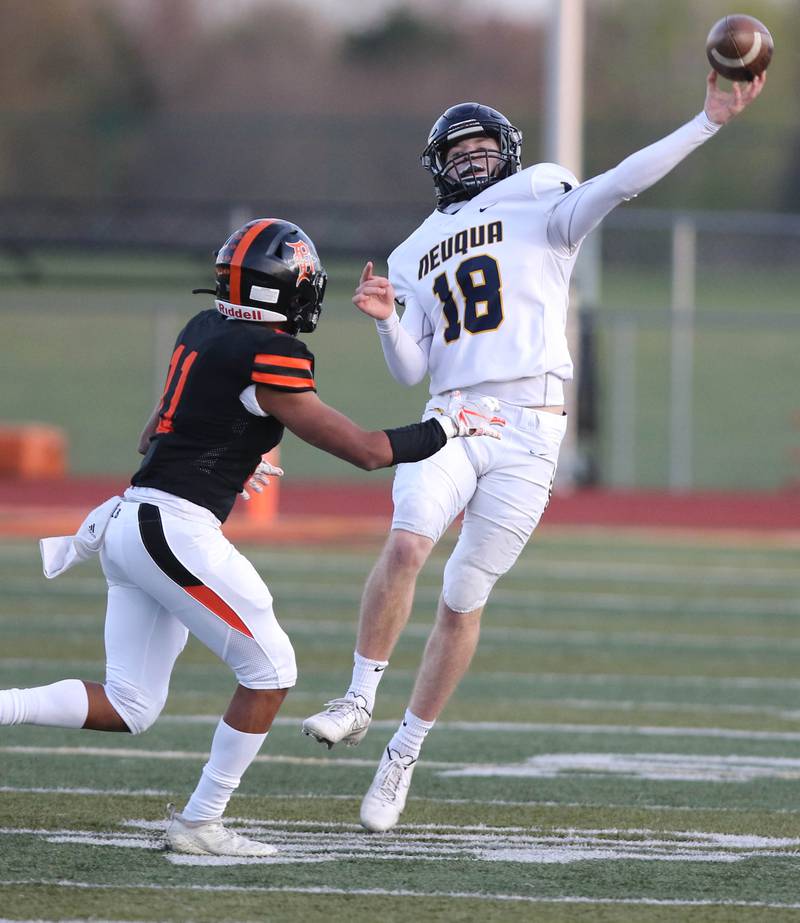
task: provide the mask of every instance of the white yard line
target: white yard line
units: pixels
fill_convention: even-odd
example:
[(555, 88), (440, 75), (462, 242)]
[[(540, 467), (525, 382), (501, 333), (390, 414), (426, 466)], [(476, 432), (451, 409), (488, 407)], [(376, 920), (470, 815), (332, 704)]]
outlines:
[[(606, 686), (610, 684), (619, 684), (641, 686), (688, 686), (705, 688), (779, 690), (800, 690), (800, 679), (791, 677), (781, 678), (770, 677), (736, 676), (671, 675), (659, 676), (622, 673), (602, 673), (604, 674), (501, 671), (472, 672), (465, 682), (507, 680), (512, 683), (546, 684), (571, 683)], [(92, 668), (104, 666), (104, 660), (88, 660), (18, 657), (0, 657), (0, 668), (24, 668), (49, 666), (67, 662), (72, 668), (82, 667)], [(181, 672), (208, 672), (208, 664), (180, 663)], [(392, 667), (390, 676), (401, 678), (414, 678), (416, 671)], [(162, 716), (162, 721), (169, 716)]]
[[(519, 733), (583, 734), (591, 736), (600, 735), (612, 735), (658, 737), (697, 737), (744, 740), (800, 742), (800, 732), (782, 731), (766, 731), (733, 729), (714, 727), (684, 727), (598, 724), (511, 722), (466, 722), (452, 721), (441, 723), (451, 730), (464, 731), (489, 731)], [(395, 721), (390, 726), (395, 727)]]
[[(800, 742), (800, 732), (788, 731), (766, 731), (708, 727), (692, 727), (526, 722), (481, 722), (451, 721), (437, 723), (437, 729), (471, 733), (555, 734), (597, 736), (620, 736), (678, 738), (708, 738), (751, 741)], [(42, 746), (9, 745), (0, 747), (0, 753), (41, 755), (94, 756), (113, 758), (179, 760), (207, 759), (207, 751), (137, 749), (128, 747)], [(255, 758), (257, 762), (302, 765), (343, 766), (375, 766), (375, 760), (340, 756), (330, 757), (306, 757), (286, 755), (261, 755)], [(423, 760), (419, 765), (434, 769), (450, 769), (472, 765), (468, 763)], [(373, 728), (395, 728), (397, 721), (374, 721)], [(296, 719), (281, 719), (294, 725)]]
[[(643, 591), (627, 593), (598, 592), (594, 586), (588, 586), (584, 592), (503, 587), (499, 586), (492, 594), (492, 605), (533, 611), (540, 609), (551, 609), (555, 606), (581, 610), (620, 613), (664, 614), (674, 612), (677, 606), (683, 613), (710, 614), (732, 613), (748, 615), (800, 615), (800, 602), (792, 596), (784, 598), (767, 598), (758, 594), (746, 597), (739, 593), (731, 597), (696, 595), (678, 599), (673, 595)], [(338, 583), (293, 583), (273, 581), (271, 585), (279, 616), (281, 599), (290, 599), (295, 603), (306, 600), (343, 603), (357, 605), (361, 597), (362, 588), (359, 584), (345, 585)], [(104, 580), (92, 578), (73, 578), (59, 587), (60, 594), (70, 596), (86, 595), (104, 596), (108, 590)], [(37, 579), (11, 578), (4, 582), (4, 592), (10, 595), (25, 596), (56, 596), (53, 590), (43, 591), (43, 583)], [(440, 591), (439, 586), (419, 585), (416, 594), (417, 602), (425, 605), (436, 605)], [(683, 589), (684, 581), (675, 581)]]
[(103, 789), (87, 787), (68, 787), (60, 786), (56, 787), (34, 786), (27, 787), (5, 785), (0, 787), (0, 793), (41, 794), (61, 794), (91, 796), (140, 797), (167, 797), (172, 796), (174, 792), (158, 789), (123, 789), (115, 788)]
[[(682, 597), (660, 593), (655, 594), (644, 591), (627, 593), (599, 592), (591, 586), (583, 592), (552, 590), (511, 589), (500, 586), (493, 591), (490, 605), (494, 608), (500, 607), (517, 608), (527, 611), (550, 610), (554, 607), (596, 612), (656, 614), (671, 614), (678, 608), (684, 613), (711, 614), (733, 613), (756, 616), (761, 615), (800, 615), (800, 601), (793, 597), (775, 598), (758, 595), (747, 597), (740, 593), (733, 597), (722, 598), (718, 595)], [(344, 588), (338, 585), (279, 584), (273, 586), (278, 614), (280, 610), (281, 599), (350, 602), (357, 605), (361, 597), (361, 587)], [(416, 601), (425, 605), (435, 605), (441, 592), (440, 587), (418, 587)]]
[[(513, 575), (525, 573), (539, 579), (553, 576), (583, 582), (597, 579), (622, 580), (626, 581), (657, 580), (673, 583), (682, 583), (692, 579), (701, 580), (704, 585), (717, 584), (724, 586), (759, 586), (774, 587), (785, 581), (788, 587), (800, 587), (795, 570), (788, 564), (784, 567), (748, 563), (740, 564), (708, 564), (700, 562), (651, 563), (585, 560), (574, 562), (547, 558), (546, 564), (534, 554), (528, 558), (522, 557), (514, 566)], [(268, 580), (271, 566), (283, 573), (307, 573), (311, 564), (315, 573), (344, 574), (366, 578), (370, 568), (364, 566), (363, 558), (325, 554), (322, 558), (303, 555), (287, 555), (283, 556), (248, 554), (253, 563), (264, 568), (264, 577)], [(432, 577), (436, 567), (435, 562), (427, 573)], [(439, 561), (439, 568), (443, 567), (443, 561)]]
[[(649, 827), (567, 827), (536, 825), (457, 824), (435, 823), (414, 824), (402, 823), (385, 837), (368, 837), (360, 824), (341, 821), (316, 821), (289, 819), (267, 819), (236, 816), (228, 819), (228, 824), (251, 833), (278, 830), (284, 835), (323, 840), (329, 830), (344, 834), (358, 834), (359, 841), (388, 844), (409, 842), (409, 836), (413, 839), (447, 843), (460, 842), (523, 842), (532, 835), (553, 842), (608, 842), (610, 837), (614, 842), (643, 843), (650, 845), (690, 844), (698, 847), (717, 846), (735, 849), (775, 849), (800, 847), (800, 837), (773, 837), (712, 831), (682, 830), (659, 830)], [(147, 831), (161, 831), (165, 822), (138, 818), (121, 821), (121, 826)], [(13, 832), (14, 828), (0, 829), (0, 833)], [(82, 831), (71, 831), (77, 835), (84, 835)]]
[[(792, 677), (785, 678), (741, 676), (713, 676), (684, 674), (660, 676), (650, 674), (604, 673), (600, 674), (584, 673), (560, 673), (532, 671), (528, 673), (497, 671), (482, 671), (470, 675), (474, 679), (501, 680), (506, 679), (512, 682), (545, 683), (581, 683), (605, 686), (616, 683), (642, 685), (650, 688), (655, 685), (697, 686), (702, 688), (788, 690), (800, 690), (800, 679)], [(391, 670), (391, 675), (398, 675), (401, 671)]]
[[(0, 753), (16, 753), (30, 755), (84, 756), (132, 759), (163, 760), (208, 760), (208, 751), (161, 750), (103, 747), (41, 747), (7, 746), (0, 748)], [(376, 767), (377, 760), (372, 759), (331, 759), (316, 757), (302, 757), (275, 755), (258, 755), (253, 762), (294, 765), (333, 766), (339, 765)], [(442, 762), (430, 763), (426, 764), (432, 768), (452, 768), (460, 764)]]
[[(488, 624), (481, 629), (482, 641), (515, 642), (559, 642), (603, 647), (664, 646), (671, 648), (687, 647), (715, 652), (723, 650), (771, 650), (780, 651), (800, 649), (800, 638), (790, 637), (750, 635), (730, 636), (708, 635), (673, 632), (533, 628), (496, 625)], [(342, 637), (342, 631), (350, 631), (350, 626), (334, 620), (308, 620), (287, 618), (280, 622), (289, 633)], [(410, 637), (426, 638), (430, 632), (430, 625), (413, 623), (406, 626), (404, 634)], [(649, 608), (649, 600), (636, 603), (631, 610), (638, 612)], [(787, 614), (800, 616), (800, 602), (789, 603), (792, 611)], [(721, 612), (727, 609), (727, 602), (717, 602), (712, 612)], [(754, 612), (752, 616), (777, 614), (775, 609), (760, 613)]]
[[(544, 800), (524, 800), (461, 798), (443, 798), (415, 796), (415, 802), (437, 805), (464, 805), (486, 807), (570, 808), (600, 810), (631, 810), (633, 805), (610, 802), (575, 802)], [(52, 787), (0, 786), (0, 793), (19, 794), (59, 794), (87, 796), (142, 797), (174, 797), (177, 792), (157, 789), (100, 789), (81, 787)], [(760, 816), (800, 814), (800, 809), (776, 808), (719, 807), (707, 808), (682, 805), (665, 805), (654, 803), (642, 803), (635, 806), (636, 811), (669, 812), (688, 812), (693, 814), (709, 810), (716, 814), (749, 814), (756, 813)], [(306, 800), (360, 802), (363, 794), (335, 794), (303, 791), (275, 793), (271, 792), (267, 795), (238, 792), (233, 796), (236, 801), (267, 798), (271, 801), (302, 801)]]
[[(800, 721), (800, 708), (769, 705), (719, 704), (702, 702), (698, 703), (681, 701), (576, 697), (526, 695), (525, 702), (528, 708), (536, 709), (558, 707), (586, 711), (606, 711), (613, 710), (631, 712), (647, 711), (662, 712), (682, 712), (692, 714), (748, 715), (775, 717), (789, 721)], [(173, 714), (159, 716), (159, 723), (216, 725), (219, 721), (219, 715), (185, 715)], [(279, 716), (273, 722), (273, 726), (299, 727), (303, 718), (290, 716)], [(391, 719), (375, 719), (370, 723), (373, 728), (394, 728), (398, 722)], [(437, 722), (437, 729), (448, 728), (449, 722)]]
[[(672, 583), (701, 582), (705, 586), (712, 585), (746, 587), (800, 587), (796, 570), (790, 561), (784, 566), (776, 565), (774, 560), (768, 564), (732, 556), (731, 563), (715, 563), (691, 561), (656, 562), (626, 561), (622, 553), (607, 561), (586, 558), (574, 561), (534, 555), (524, 556), (515, 564), (512, 575), (526, 574), (536, 579), (566, 578), (573, 582), (590, 582), (596, 580), (616, 580), (629, 582), (658, 581)], [(363, 555), (344, 555), (325, 553), (320, 555), (260, 553), (251, 549), (247, 555), (268, 582), (275, 582), (274, 574), (305, 575), (311, 566), (315, 574), (347, 575), (363, 583), (369, 572), (369, 562), (365, 562)], [(423, 585), (435, 582), (444, 565), (444, 557), (433, 561), (422, 577)], [(71, 574), (71, 581), (91, 582), (104, 585), (100, 578), (80, 578)], [(6, 549), (0, 549), (0, 559), (11, 562)], [(35, 559), (33, 555), (15, 558), (21, 563)], [(29, 579), (41, 583), (38, 574)]]
[(55, 879), (18, 879), (0, 880), (0, 886), (54, 886), (80, 889), (117, 891), (132, 890), (163, 892), (241, 893), (265, 894), (274, 893), (376, 897), (420, 898), (425, 899), (438, 898), (537, 904), (681, 907), (735, 907), (759, 909), (800, 909), (800, 903), (788, 903), (757, 901), (657, 899), (639, 898), (592, 898), (581, 896), (551, 896), (455, 891), (429, 891), (398, 889), (271, 886), (199, 885), (165, 885), (142, 883), (114, 885), (79, 881)]
[[(736, 862), (757, 858), (797, 858), (800, 839), (692, 831), (656, 831), (649, 828), (579, 828), (434, 824), (402, 825), (395, 832), (379, 837), (369, 836), (355, 824), (238, 818), (229, 818), (228, 823), (248, 836), (279, 840), (279, 855), (265, 859), (165, 854), (172, 864), (198, 866), (266, 865), (349, 861), (353, 860), (435, 862), (463, 860), (551, 865), (589, 861)], [(0, 837), (35, 836), (50, 844), (147, 850), (162, 849), (164, 822), (139, 819), (121, 822), (123, 827), (134, 828), (134, 832), (73, 830), (36, 828), (0, 828)]]
[(665, 753), (660, 754), (644, 753), (623, 754), (594, 752), (543, 754), (515, 763), (475, 765), (442, 772), (445, 777), (524, 778), (550, 779), (576, 776), (621, 776), (638, 780), (663, 781), (735, 783), (756, 781), (762, 779), (800, 780), (800, 759), (772, 757), (747, 757), (735, 755), (720, 756)]
[[(661, 781), (739, 783), (765, 779), (800, 780), (800, 759), (782, 757), (663, 753), (558, 752), (541, 754), (512, 763), (500, 763), (421, 760), (420, 767), (425, 770), (438, 771), (448, 777), (521, 778), (600, 778), (604, 776), (618, 776), (644, 781)], [(0, 748), (0, 753), (14, 754), (127, 759), (206, 761), (206, 751), (190, 751), (87, 747), (43, 747), (8, 746)], [(349, 758), (299, 757), (284, 755), (259, 755), (254, 762), (276, 765), (306, 765), (331, 769), (348, 769), (354, 766), (374, 768), (375, 760)]]
[[(706, 635), (667, 631), (663, 632), (651, 631), (534, 628), (488, 624), (480, 631), (483, 642), (514, 643), (520, 642), (543, 643), (558, 643), (605, 648), (645, 646), (649, 647), (658, 646), (674, 649), (687, 648), (717, 652), (725, 650), (755, 652), (782, 652), (800, 650), (800, 638), (792, 637), (743, 634), (735, 636)], [(351, 626), (343, 621), (281, 618), (281, 625), (292, 635), (324, 636), (344, 641), (350, 636)], [(77, 628), (102, 628), (102, 616), (80, 618), (60, 612), (47, 615), (51, 625), (55, 621), (73, 631)], [(800, 602), (790, 601), (780, 610), (773, 608), (762, 611), (747, 611), (755, 618), (776, 615), (800, 616)], [(613, 604), (609, 607), (615, 612), (622, 610), (642, 614), (651, 608), (649, 600), (642, 600), (630, 605)], [(429, 624), (412, 623), (406, 626), (403, 633), (406, 637), (427, 638), (430, 632)], [(723, 613), (730, 608), (728, 601), (718, 601), (710, 610), (711, 614)], [(674, 611), (674, 604), (664, 608), (664, 612)], [(705, 614), (690, 606), (689, 609), (699, 615)], [(593, 609), (593, 605), (584, 605), (583, 611)], [(536, 610), (533, 602), (524, 609)]]

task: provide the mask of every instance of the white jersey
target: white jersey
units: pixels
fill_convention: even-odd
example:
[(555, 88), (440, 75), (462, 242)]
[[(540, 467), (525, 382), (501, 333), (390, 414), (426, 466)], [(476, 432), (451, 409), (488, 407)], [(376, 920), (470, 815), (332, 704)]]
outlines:
[(436, 211), (389, 256), (389, 275), (400, 303), (406, 306), (402, 325), (418, 342), (430, 337), (428, 360), (431, 377), (431, 393), (540, 376), (549, 371), (562, 379), (571, 379), (573, 370), (565, 334), (569, 280), (579, 248), (555, 250), (547, 239), (548, 220), (556, 204), (579, 183), (567, 170), (548, 163), (529, 168), (487, 188), (452, 214)]
[(402, 321), (395, 315), (377, 323), (386, 360), (393, 375), (404, 384), (415, 384), (429, 372), (431, 395), (454, 390), (476, 390), (521, 405), (562, 404), (564, 387), (547, 387), (547, 382), (561, 383), (572, 378), (573, 370), (565, 333), (570, 278), (582, 239), (619, 203), (635, 196), (658, 180), (720, 128), (701, 113), (674, 133), (625, 159), (615, 168), (581, 184), (565, 169), (553, 164), (539, 164), (498, 182), (449, 213), (436, 211), (389, 256), (389, 278), (404, 309)]

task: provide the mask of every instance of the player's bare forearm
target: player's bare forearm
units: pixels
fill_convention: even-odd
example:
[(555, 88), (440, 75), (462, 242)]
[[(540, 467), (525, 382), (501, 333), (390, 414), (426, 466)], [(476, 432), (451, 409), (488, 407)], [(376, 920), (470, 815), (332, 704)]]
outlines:
[(145, 455), (148, 451), (150, 440), (154, 434), (157, 426), (158, 420), (159, 403), (155, 407), (140, 436), (137, 449), (140, 454)]
[(299, 393), (283, 392), (264, 386), (256, 386), (256, 396), (259, 404), (264, 411), (279, 420), (296, 435), (308, 443), (365, 470), (371, 470), (392, 465), (394, 461), (392, 447), (386, 434), (381, 431), (366, 431), (343, 414), (321, 401), (313, 391)]

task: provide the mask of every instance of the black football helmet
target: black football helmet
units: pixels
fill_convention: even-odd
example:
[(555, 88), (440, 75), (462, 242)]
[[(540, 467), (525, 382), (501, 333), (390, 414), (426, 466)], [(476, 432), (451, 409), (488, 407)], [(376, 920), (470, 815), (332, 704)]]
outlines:
[(226, 316), (243, 320), (285, 322), (289, 333), (311, 332), (315, 329), (320, 315), (327, 279), (312, 241), (299, 227), (283, 219), (265, 218), (248, 222), (233, 233), (217, 253), (215, 268), (217, 309)]
[[(447, 109), (434, 124), (430, 132), (427, 145), (420, 158), (423, 167), (432, 174), (437, 196), (437, 207), (441, 208), (456, 201), (471, 199), (485, 188), (521, 170), (521, 149), (522, 133), (499, 111), (475, 102), (456, 104)], [(461, 153), (449, 160), (448, 152), (454, 143), (465, 137), (489, 136), (496, 139), (500, 149), (499, 154), (488, 152)]]

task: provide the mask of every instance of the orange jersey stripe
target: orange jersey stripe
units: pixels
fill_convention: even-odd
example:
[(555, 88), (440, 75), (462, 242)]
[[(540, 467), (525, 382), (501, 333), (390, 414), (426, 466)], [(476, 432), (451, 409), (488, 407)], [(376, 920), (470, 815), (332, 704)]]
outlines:
[(252, 634), (246, 625), (231, 607), (211, 589), (204, 585), (198, 585), (184, 587), (187, 593), (233, 628), (243, 634), (252, 638)]
[(257, 372), (252, 372), (251, 381), (261, 384), (297, 388), (315, 388), (315, 384), (313, 378), (296, 378), (278, 374), (272, 374)]
[(288, 357), (279, 355), (263, 354), (256, 354), (254, 361), (257, 364), (270, 365), (298, 369), (311, 370), (311, 359)]
[(234, 251), (230, 264), (230, 278), (229, 287), (231, 304), (241, 304), (241, 270), (244, 257), (253, 240), (260, 232), (273, 223), (275, 219), (266, 219), (255, 224), (245, 233)]

